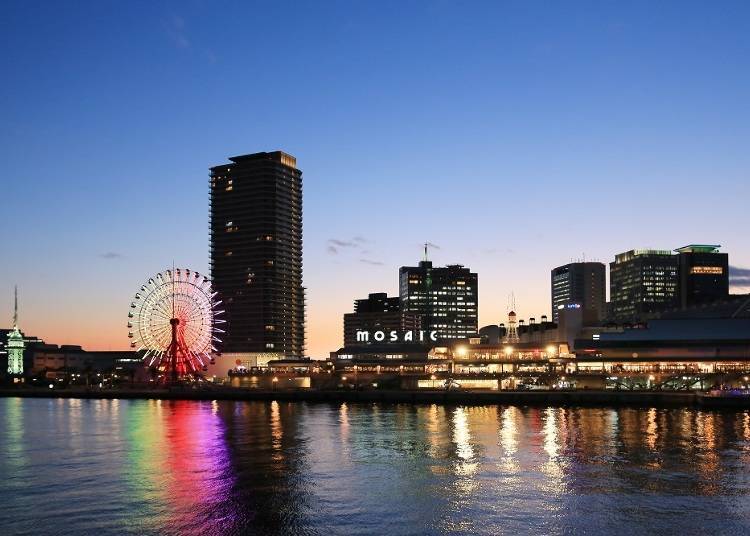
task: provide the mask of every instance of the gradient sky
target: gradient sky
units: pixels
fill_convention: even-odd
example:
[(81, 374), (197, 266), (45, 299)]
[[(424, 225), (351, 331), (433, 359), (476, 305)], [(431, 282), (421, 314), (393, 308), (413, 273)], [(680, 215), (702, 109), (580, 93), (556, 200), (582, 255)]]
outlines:
[(304, 174), (304, 281), (308, 289), (308, 350), (320, 358), (342, 343), (342, 314), (351, 309), (352, 300), (376, 291), (397, 292), (397, 267), (418, 262), (425, 240), (438, 245), (430, 253), (435, 264), (463, 263), (479, 273), (480, 325), (502, 321), (511, 291), (521, 318), (549, 313), (549, 269), (579, 257), (609, 261), (616, 253), (639, 247), (672, 249), (689, 243), (721, 243), (734, 267), (750, 268), (750, 2), (669, 2), (267, 2), (4, 2), (0, 12), (0, 143), (3, 253), (0, 257), (0, 326), (10, 324), (13, 283), (20, 287), (22, 329), (55, 344), (80, 344), (89, 349), (127, 348), (126, 316), (131, 296), (153, 273), (175, 264), (205, 272), (208, 264), (208, 167), (237, 154), (280, 149), (295, 155)]

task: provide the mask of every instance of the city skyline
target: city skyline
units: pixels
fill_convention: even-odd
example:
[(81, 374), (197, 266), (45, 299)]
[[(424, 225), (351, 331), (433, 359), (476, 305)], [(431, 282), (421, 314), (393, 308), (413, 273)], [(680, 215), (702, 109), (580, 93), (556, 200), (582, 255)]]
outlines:
[[(748, 42), (741, 32), (716, 30), (739, 27), (747, 8), (738, 3), (720, 13), (663, 6), (653, 10), (646, 3), (623, 8), (570, 9), (550, 7), (528, 36), (513, 28), (540, 15), (531, 8), (484, 6), (485, 20), (451, 6), (401, 6), (405, 19), (426, 22), (404, 37), (404, 24), (367, 5), (357, 14), (334, 4), (329, 9), (344, 21), (334, 24), (302, 7), (287, 22), (300, 33), (276, 49), (264, 42), (271, 34), (214, 41), (212, 31), (235, 22), (214, 14), (205, 19), (199, 8), (153, 7), (149, 17), (138, 18), (104, 5), (86, 15), (81, 8), (11, 8), (3, 44), (14, 53), (0, 61), (15, 83), (0, 90), (9, 109), (2, 131), (6, 202), (0, 216), (6, 239), (0, 306), (10, 324), (13, 284), (20, 285), (20, 328), (55, 344), (81, 344), (88, 349), (126, 349), (128, 344), (125, 322), (130, 293), (144, 278), (175, 263), (208, 274), (208, 168), (228, 155), (279, 150), (295, 155), (305, 175), (304, 285), (308, 290), (308, 354), (321, 358), (341, 344), (341, 315), (351, 310), (353, 300), (373, 292), (398, 293), (397, 268), (418, 262), (423, 241), (435, 243), (429, 254), (435, 265), (465, 264), (480, 275), (479, 326), (503, 321), (510, 292), (515, 293), (519, 318), (549, 314), (549, 270), (580, 257), (609, 263), (616, 254), (635, 248), (676, 248), (691, 243), (720, 243), (746, 284), (732, 289), (748, 291), (750, 252), (743, 230), (743, 201), (748, 196), (747, 113), (742, 101), (750, 83), (746, 62)], [(242, 92), (233, 91), (220, 77), (238, 63), (259, 76), (238, 75)], [(325, 55), (329, 42), (304, 50), (305, 38), (328, 31), (338, 56)], [(306, 82), (303, 93), (268, 84), (276, 78), (291, 84), (302, 73)], [(59, 45), (44, 48), (34, 44), (38, 32), (47, 32)], [(23, 22), (33, 16), (38, 23), (29, 29)], [(377, 38), (399, 34), (398, 43)], [(133, 43), (132, 32), (140, 34), (144, 43)], [(269, 67), (264, 52), (279, 60)], [(569, 23), (554, 28), (548, 18)], [(91, 31), (79, 37), (80, 25)]]

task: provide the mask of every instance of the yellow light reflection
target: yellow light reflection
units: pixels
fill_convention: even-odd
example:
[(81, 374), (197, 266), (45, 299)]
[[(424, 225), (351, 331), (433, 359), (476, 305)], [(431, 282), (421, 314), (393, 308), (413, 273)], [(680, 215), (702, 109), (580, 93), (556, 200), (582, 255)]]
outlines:
[(271, 420), (270, 424), (271, 428), (272, 448), (274, 452), (273, 456), (274, 462), (283, 459), (283, 453), (282, 444), (283, 432), (280, 413), (279, 403), (275, 400), (271, 402)]
[[(453, 440), (456, 447), (455, 453), (460, 462), (456, 465), (456, 474), (459, 476), (471, 476), (476, 472), (478, 465), (475, 459), (475, 455), (468, 423), (467, 410), (461, 407), (456, 409), (453, 416)], [(471, 488), (471, 482), (460, 482), (461, 491), (469, 491)]]

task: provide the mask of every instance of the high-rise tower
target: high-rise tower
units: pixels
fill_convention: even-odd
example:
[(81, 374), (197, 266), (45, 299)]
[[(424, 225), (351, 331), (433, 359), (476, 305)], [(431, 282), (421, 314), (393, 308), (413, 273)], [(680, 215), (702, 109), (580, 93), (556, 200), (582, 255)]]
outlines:
[(231, 162), (210, 168), (210, 246), (211, 274), (215, 289), (227, 307), (227, 331), (223, 346), (223, 352), (250, 365), (262, 365), (272, 359), (303, 357), (305, 334), (305, 301), (302, 283), (302, 173), (298, 168), (294, 157), (281, 151), (257, 153), (229, 158)]

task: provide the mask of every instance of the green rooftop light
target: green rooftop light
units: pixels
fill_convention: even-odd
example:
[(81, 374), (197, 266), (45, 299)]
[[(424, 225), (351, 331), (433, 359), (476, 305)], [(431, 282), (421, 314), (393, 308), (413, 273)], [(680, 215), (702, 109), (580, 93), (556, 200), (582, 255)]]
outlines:
[(674, 249), (678, 253), (717, 253), (721, 245), (692, 244), (680, 248)]

